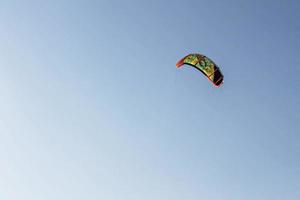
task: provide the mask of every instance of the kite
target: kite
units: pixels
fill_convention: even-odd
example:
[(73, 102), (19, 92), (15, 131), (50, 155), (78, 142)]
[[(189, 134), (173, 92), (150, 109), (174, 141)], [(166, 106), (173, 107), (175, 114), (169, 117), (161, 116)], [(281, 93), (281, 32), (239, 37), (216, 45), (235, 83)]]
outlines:
[(205, 56), (200, 54), (189, 54), (176, 63), (176, 67), (179, 68), (184, 64), (189, 65), (195, 68), (200, 71), (212, 82), (214, 86), (219, 87), (223, 84), (223, 78), (224, 78), (219, 68), (212, 60)]

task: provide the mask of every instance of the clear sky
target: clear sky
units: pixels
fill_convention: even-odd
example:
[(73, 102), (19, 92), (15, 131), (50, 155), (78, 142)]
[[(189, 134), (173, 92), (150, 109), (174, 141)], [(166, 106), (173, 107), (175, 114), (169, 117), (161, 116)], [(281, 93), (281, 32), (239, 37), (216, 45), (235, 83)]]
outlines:
[[(0, 8), (0, 200), (167, 200), (300, 200), (300, 78), (300, 22), (300, 1), (267, 0), (229, 1), (195, 0), (179, 1), (145, 0), (63, 1), (59, 0), (29, 1), (1, 0)], [(225, 77), (223, 86), (217, 90), (201, 73), (190, 67), (175, 68), (175, 63), (185, 55), (193, 52), (202, 53), (213, 59), (220, 67)]]

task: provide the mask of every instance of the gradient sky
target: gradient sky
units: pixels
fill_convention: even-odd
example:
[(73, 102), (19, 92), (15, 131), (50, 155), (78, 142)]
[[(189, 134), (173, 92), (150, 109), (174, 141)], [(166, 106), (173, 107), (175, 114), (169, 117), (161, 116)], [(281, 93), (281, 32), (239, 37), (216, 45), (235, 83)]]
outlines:
[[(0, 8), (0, 200), (168, 200), (300, 200), (300, 194), (300, 43), (300, 1), (267, 0), (231, 1), (192, 0), (182, 1), (143, 0), (65, 1), (57, 0), (31, 1), (1, 0)], [(214, 60), (221, 68), (225, 77), (223, 86), (217, 90), (201, 73), (190, 67), (175, 69), (175, 63), (190, 52), (203, 53)]]

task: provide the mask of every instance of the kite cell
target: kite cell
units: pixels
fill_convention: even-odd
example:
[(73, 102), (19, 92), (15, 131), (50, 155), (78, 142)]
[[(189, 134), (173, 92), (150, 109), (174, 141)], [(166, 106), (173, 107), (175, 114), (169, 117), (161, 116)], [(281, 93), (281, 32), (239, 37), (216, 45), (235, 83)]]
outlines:
[(212, 82), (214, 86), (219, 87), (222, 85), (223, 81), (223, 76), (219, 68), (212, 60), (205, 56), (200, 54), (189, 54), (179, 61), (177, 62), (176, 67), (178, 68), (185, 64), (193, 67), (200, 71)]

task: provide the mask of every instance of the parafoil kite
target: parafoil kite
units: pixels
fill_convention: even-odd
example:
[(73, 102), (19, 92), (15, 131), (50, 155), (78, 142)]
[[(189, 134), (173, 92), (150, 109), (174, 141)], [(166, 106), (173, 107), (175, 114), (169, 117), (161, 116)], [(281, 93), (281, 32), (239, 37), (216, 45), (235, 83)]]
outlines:
[(205, 56), (200, 54), (189, 54), (176, 63), (176, 67), (178, 68), (185, 64), (189, 65), (195, 68), (200, 71), (212, 82), (214, 86), (219, 87), (221, 86), (223, 82), (223, 78), (224, 78), (219, 68), (212, 60)]

